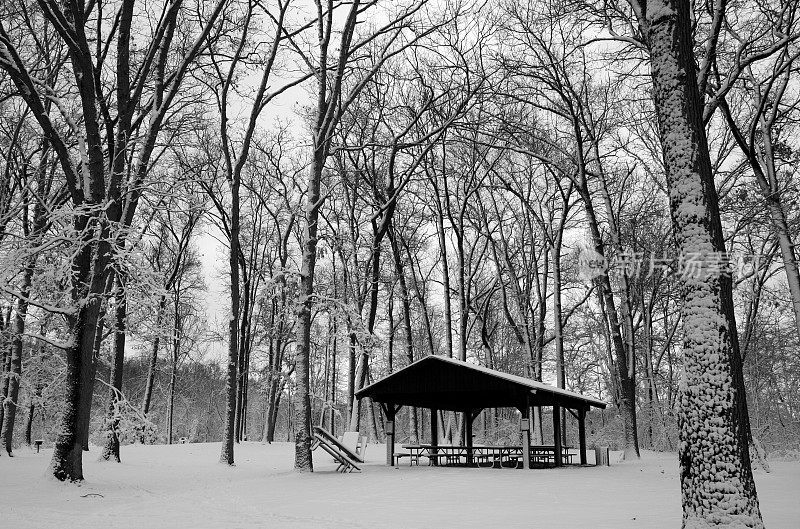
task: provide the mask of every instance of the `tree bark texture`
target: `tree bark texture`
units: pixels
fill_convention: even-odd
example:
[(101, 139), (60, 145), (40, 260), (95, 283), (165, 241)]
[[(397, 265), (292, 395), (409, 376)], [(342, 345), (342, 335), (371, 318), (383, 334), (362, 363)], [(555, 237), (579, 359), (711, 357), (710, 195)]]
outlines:
[(309, 175), (305, 235), (302, 246), (302, 258), (300, 276), (300, 298), (297, 304), (297, 337), (295, 347), (295, 392), (294, 407), (295, 429), (295, 469), (301, 472), (313, 472), (313, 461), (311, 451), (311, 429), (312, 413), (310, 397), (310, 355), (311, 311), (313, 300), (313, 286), (316, 255), (321, 178), (325, 159), (323, 147), (318, 146), (315, 151)]
[[(740, 527), (763, 527), (746, 441), (741, 447), (745, 425), (739, 408), (744, 402), (743, 386), (736, 381), (738, 356), (735, 322), (733, 318), (730, 277), (721, 272), (704, 268), (701, 273), (683, 274), (681, 278), (682, 300), (684, 372), (680, 386), (679, 429), (680, 436), (679, 455), (684, 527), (689, 528), (725, 525)], [(654, 0), (633, 5), (639, 10), (639, 21), (650, 48), (654, 97), (666, 169), (671, 214), (677, 245), (682, 257), (708, 262), (725, 251), (716, 191), (702, 118), (703, 108), (697, 82), (691, 32), (689, 2), (682, 0)]]
[(230, 465), (234, 465), (234, 444), (237, 398), (238, 344), (239, 334), (238, 327), (240, 308), (239, 245), (240, 220), (239, 209), (239, 181), (238, 174), (234, 174), (231, 184), (230, 239), (229, 270), (230, 276), (230, 298), (231, 302), (228, 325), (228, 361), (226, 383), (226, 407), (225, 424), (223, 432), (220, 462)]

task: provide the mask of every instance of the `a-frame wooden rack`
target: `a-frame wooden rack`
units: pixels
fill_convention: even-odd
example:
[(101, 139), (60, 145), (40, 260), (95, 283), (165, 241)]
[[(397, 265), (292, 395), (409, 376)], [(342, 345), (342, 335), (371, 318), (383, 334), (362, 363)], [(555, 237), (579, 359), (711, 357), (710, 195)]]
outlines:
[(361, 470), (357, 463), (363, 463), (363, 459), (353, 452), (339, 441), (333, 434), (321, 427), (314, 426), (314, 441), (312, 445), (312, 450), (320, 447), (333, 457), (338, 464), (337, 471), (344, 473)]

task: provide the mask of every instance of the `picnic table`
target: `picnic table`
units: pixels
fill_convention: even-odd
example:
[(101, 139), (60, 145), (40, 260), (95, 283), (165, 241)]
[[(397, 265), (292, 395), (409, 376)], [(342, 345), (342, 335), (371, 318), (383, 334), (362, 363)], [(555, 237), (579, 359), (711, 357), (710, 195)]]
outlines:
[[(405, 444), (400, 446), (408, 452), (395, 454), (395, 464), (399, 464), (400, 459), (409, 458), (409, 466), (415, 464), (419, 465), (420, 458), (427, 458), (430, 464), (459, 465), (469, 464), (470, 458), (474, 465), (481, 467), (487, 467), (501, 468), (505, 465), (517, 468), (522, 464), (522, 446), (496, 445), (476, 445), (472, 447), (449, 445), (413, 444)], [(555, 446), (541, 445), (535, 445), (530, 448), (531, 462), (549, 464), (555, 462)], [(572, 463), (573, 454), (569, 452), (570, 447), (562, 447), (562, 460), (567, 463)]]
[[(555, 462), (555, 454), (556, 447), (553, 445), (532, 445), (530, 451), (531, 463), (543, 463), (547, 464)], [(572, 464), (574, 455), (570, 451), (572, 447), (566, 446), (562, 446), (562, 453), (561, 457), (563, 462), (568, 464)]]
[(427, 458), (430, 464), (436, 463), (455, 464), (459, 463), (462, 457), (467, 458), (467, 447), (463, 446), (449, 445), (409, 444), (400, 445), (408, 452), (395, 454), (397, 463), (402, 459), (408, 457), (410, 466), (415, 463), (419, 465), (419, 459), (423, 457)]

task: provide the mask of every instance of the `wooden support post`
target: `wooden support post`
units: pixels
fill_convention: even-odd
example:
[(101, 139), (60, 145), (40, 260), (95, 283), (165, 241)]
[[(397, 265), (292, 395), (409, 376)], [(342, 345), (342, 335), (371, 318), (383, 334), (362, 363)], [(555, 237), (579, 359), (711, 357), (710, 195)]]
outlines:
[(433, 456), (431, 460), (432, 465), (437, 466), (438, 464), (438, 458), (435, 456), (438, 452), (438, 433), (439, 411), (432, 407), (430, 415), (430, 428), (431, 436), (430, 443), (432, 447), (431, 452)]
[(556, 405), (553, 405), (553, 410), (552, 414), (553, 420), (554, 453), (554, 458), (555, 466), (558, 467), (562, 466), (562, 449), (561, 436), (560, 413), (560, 406)]
[(586, 440), (585, 421), (587, 409), (581, 407), (578, 411), (579, 442), (580, 460), (580, 465), (587, 465), (586, 444)]
[(473, 419), (472, 410), (468, 410), (464, 413), (465, 435), (465, 443), (467, 450), (467, 464), (470, 465), (473, 463), (473, 432), (472, 427)]
[(531, 436), (530, 405), (526, 402), (525, 406), (520, 408), (521, 414), (520, 428), (523, 444), (522, 448), (523, 468), (527, 469), (531, 469), (532, 467), (530, 456), (531, 448)]
[(394, 451), (395, 437), (394, 422), (396, 410), (394, 404), (388, 403), (382, 405), (386, 416), (385, 430), (386, 436), (386, 464), (391, 467), (394, 463)]

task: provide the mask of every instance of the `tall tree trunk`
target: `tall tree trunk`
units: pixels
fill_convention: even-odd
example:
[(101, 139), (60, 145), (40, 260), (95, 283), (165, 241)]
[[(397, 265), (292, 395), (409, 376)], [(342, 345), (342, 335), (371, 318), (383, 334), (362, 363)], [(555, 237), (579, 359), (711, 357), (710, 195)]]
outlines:
[(274, 334), (276, 327), (276, 314), (277, 303), (274, 297), (269, 304), (269, 318), (268, 327), (270, 331), (268, 350), (268, 361), (266, 377), (266, 390), (264, 393), (264, 407), (261, 440), (262, 443), (267, 443), (267, 429), (269, 418), (271, 414), (271, 407), (270, 394), (275, 374), (272, 368), (275, 361), (276, 349), (275, 344), (276, 340)]
[(433, 337), (433, 330), (428, 309), (427, 294), (423, 289), (426, 287), (420, 285), (414, 266), (414, 261), (407, 243), (403, 241), (404, 245), (411, 267), (411, 274), (412, 282), (417, 299), (420, 304), (422, 318), (429, 350), (429, 354), (433, 355), (436, 354), (436, 350)]
[[(370, 279), (369, 283), (370, 305), (367, 321), (367, 331), (371, 337), (374, 333), (378, 302), (378, 291), (380, 276), (380, 268), (381, 246), (382, 239), (387, 230), (381, 229), (373, 220), (373, 243), (370, 264)], [(369, 371), (369, 352), (363, 348), (357, 366), (355, 381), (355, 390), (364, 388)], [(350, 418), (349, 431), (359, 431), (362, 412), (361, 405), (361, 400), (357, 399), (354, 394), (352, 404), (352, 412)]]
[(228, 325), (228, 361), (226, 383), (226, 407), (225, 424), (223, 432), (220, 462), (230, 465), (234, 465), (234, 443), (237, 397), (237, 372), (239, 356), (239, 335), (240, 297), (239, 256), (240, 217), (239, 212), (239, 178), (238, 173), (233, 173), (233, 179), (230, 183), (231, 193), (229, 270), (230, 278), (230, 309)]
[[(791, 298), (797, 333), (800, 337), (800, 274), (794, 242), (787, 218), (783, 197), (783, 189), (776, 173), (772, 129), (775, 119), (773, 115), (768, 121), (762, 113), (757, 116), (759, 134), (746, 138), (735, 121), (728, 104), (724, 99), (719, 104), (735, 140), (748, 159), (760, 192), (765, 201), (770, 218), (773, 235), (778, 243)], [(761, 107), (763, 95), (759, 94), (759, 89), (753, 89), (755, 108)], [(769, 109), (775, 103), (763, 106), (764, 109)], [(756, 127), (754, 122), (750, 127)]]
[[(35, 401), (32, 397), (28, 404), (27, 416), (26, 417), (24, 435), (24, 441), (26, 446), (30, 447), (32, 443), (32, 429), (33, 421), (35, 414)], [(41, 393), (41, 389), (37, 388), (36, 397), (39, 397)]]
[(10, 368), (8, 375), (8, 387), (7, 394), (2, 404), (4, 411), (4, 418), (0, 432), (0, 445), (11, 457), (12, 453), (12, 445), (16, 414), (18, 406), (20, 379), (22, 375), (22, 364), (23, 342), (28, 306), (27, 299), (29, 295), (34, 269), (34, 261), (30, 259), (23, 273), (21, 289), (22, 296), (18, 300), (12, 323), (11, 335)]
[[(564, 352), (564, 340), (562, 324), (562, 284), (560, 264), (561, 262), (561, 238), (559, 235), (557, 242), (551, 249), (553, 265), (553, 319), (555, 339), (557, 374), (557, 387), (565, 389), (566, 375), (566, 366)], [(560, 407), (560, 418), (562, 445), (566, 447), (566, 408)]]
[[(285, 382), (281, 382), (280, 386), (277, 386), (272, 406), (271, 406), (267, 432), (268, 442), (273, 443), (279, 415), (281, 400), (285, 386)], [(287, 415), (291, 415), (291, 410), (287, 408)]]
[[(642, 294), (641, 304), (643, 319), (643, 352), (645, 356), (645, 371), (647, 379), (648, 411), (648, 435), (651, 449), (655, 449), (654, 440), (654, 423), (657, 415), (661, 416), (660, 406), (658, 402), (658, 398), (653, 361), (653, 307), (645, 301), (644, 296)], [(665, 329), (668, 328), (665, 321)]]
[[(3, 316), (0, 312), (0, 331), (9, 331), (10, 337), (8, 345), (4, 339), (0, 345), (3, 353), (0, 365), (0, 388), (0, 446), (11, 456), (16, 413), (18, 405), (20, 381), (22, 374), (23, 337), (25, 332), (29, 297), (38, 254), (35, 250), (24, 262), (20, 287), (21, 295), (17, 302), (13, 320), (10, 319), (13, 303), (8, 310), (8, 320), (3, 320)], [(46, 209), (43, 202), (49, 193), (52, 175), (48, 177), (48, 143), (43, 141), (36, 181), (36, 198), (33, 207), (33, 220), (32, 227), (29, 221), (30, 205), (25, 205), (21, 215), (22, 233), (29, 239), (30, 249), (38, 244), (47, 223)], [(27, 445), (30, 445), (29, 425), (26, 424)], [(37, 380), (36, 384), (39, 395), (41, 391)], [(31, 411), (28, 415), (32, 422)]]
[[(356, 339), (355, 335), (352, 331), (352, 324), (350, 316), (347, 314), (345, 322), (348, 333), (348, 351), (347, 392), (346, 401), (348, 418), (352, 416), (352, 404), (354, 399), (355, 385), (356, 361)], [(349, 280), (348, 265), (341, 246), (337, 252), (342, 265), (342, 300), (345, 307), (349, 302)]]
[(158, 351), (160, 343), (160, 329), (163, 319), (163, 315), (165, 311), (166, 301), (166, 295), (162, 294), (159, 300), (156, 316), (156, 332), (153, 341), (151, 352), (149, 359), (148, 370), (142, 407), (143, 413), (146, 417), (149, 412), (157, 367)]
[[(362, 351), (357, 365), (356, 372), (355, 381), (358, 388), (364, 387), (368, 370), (368, 354), (364, 351)], [(348, 431), (360, 431), (361, 419), (361, 405), (362, 401), (353, 396), (352, 411), (349, 422)]]
[(177, 363), (173, 356), (173, 359), (168, 386), (167, 405), (166, 428), (166, 441), (169, 446), (173, 443), (173, 436), (174, 402), (177, 372)]
[[(623, 326), (620, 321), (619, 312), (616, 307), (611, 282), (607, 269), (597, 279), (600, 283), (600, 287), (609, 337), (614, 355), (614, 363), (618, 394), (618, 405), (623, 424), (625, 457), (629, 459), (639, 458), (639, 452), (636, 413), (636, 385), (628, 364), (628, 352), (622, 334)], [(582, 198), (593, 238), (594, 250), (605, 259), (605, 248), (599, 226), (588, 190), (585, 186), (579, 186), (578, 190)]]
[(245, 376), (243, 389), (242, 393), (241, 414), (240, 430), (239, 435), (242, 440), (247, 440), (247, 427), (248, 405), (249, 381), (249, 367), (250, 357), (249, 346), (246, 352), (244, 367)]
[[(285, 342), (284, 337), (285, 327), (282, 315), (278, 323), (278, 330), (274, 345), (271, 344), (270, 369), (268, 388), (267, 406), (268, 404), (267, 420), (263, 442), (272, 443), (274, 440), (274, 436), (280, 401), (280, 395), (285, 382), (281, 371), (284, 355)], [(280, 307), (281, 315), (285, 313), (287, 299), (286, 298), (285, 280), (282, 275), (279, 281), (281, 288), (281, 303)], [(272, 304), (271, 320), (278, 311), (278, 303), (276, 299)], [(285, 264), (282, 264), (282, 268), (285, 268)]]
[[(308, 186), (308, 195), (306, 199), (306, 224), (303, 244), (300, 277), (301, 281), (296, 313), (295, 374), (295, 397), (294, 401), (295, 433), (294, 437), (295, 447), (295, 470), (302, 472), (313, 472), (313, 461), (311, 451), (311, 433), (312, 411), (310, 399), (310, 357), (311, 313), (316, 257), (318, 222), (320, 202), (320, 186), (326, 155), (324, 146), (320, 143), (316, 143), (313, 160), (310, 168)], [(316, 138), (320, 141), (328, 141), (328, 138)]]
[[(79, 412), (79, 426), (81, 433), (83, 451), (89, 451), (89, 442), (91, 419), (91, 413), (95, 381), (105, 329), (106, 312), (108, 295), (111, 291), (111, 287), (113, 283), (115, 274), (108, 266), (109, 259), (107, 254), (103, 261), (103, 269), (104, 285), (100, 299), (97, 317), (95, 321), (95, 327), (90, 364), (83, 377), (85, 391), (82, 396)], [(105, 252), (110, 247), (104, 243)]]
[(67, 318), (69, 325), (69, 345), (66, 350), (66, 370), (64, 379), (65, 395), (50, 466), (50, 473), (59, 481), (83, 481), (82, 461), (83, 441), (80, 413), (82, 398), (84, 394), (91, 391), (91, 385), (83, 382), (92, 371), (95, 336), (103, 291), (103, 279), (101, 258), (102, 246), (96, 236), (95, 230), (89, 228), (86, 217), (77, 217), (76, 222), (76, 231), (83, 234), (80, 251), (76, 253), (73, 263), (74, 276), (72, 288), (72, 301), (76, 312)]
[(247, 369), (249, 342), (249, 326), (251, 303), (251, 286), (249, 277), (245, 272), (243, 283), (244, 298), (241, 303), (242, 311), (239, 327), (239, 337), (237, 390), (235, 424), (235, 442), (240, 443), (244, 429), (245, 401), (245, 397), (247, 382)]
[[(393, 228), (389, 228), (389, 234), (396, 272), (400, 286), (406, 346), (406, 355), (408, 364), (414, 363), (413, 333), (412, 330), (410, 297), (405, 276), (405, 273), (397, 239), (398, 235)], [(419, 430), (417, 418), (417, 409), (412, 407), (409, 411), (410, 444), (417, 444), (419, 437)]]
[(647, 381), (647, 418), (648, 440), (650, 449), (654, 449), (654, 436), (653, 425), (655, 412), (654, 391), (653, 379), (654, 375), (652, 360), (652, 340), (651, 336), (652, 330), (652, 314), (648, 313), (644, 301), (644, 296), (642, 296), (643, 322), (642, 320), (644, 339), (643, 350), (645, 362), (645, 373)]
[[(33, 422), (36, 411), (36, 407), (40, 402), (43, 387), (40, 379), (41, 375), (40, 373), (35, 373), (32, 383), (34, 389), (33, 394), (29, 394), (27, 414), (25, 424), (24, 439), (26, 446), (30, 447), (32, 443), (32, 432)], [(43, 345), (40, 348), (40, 356), (39, 363), (41, 366), (45, 348)]]
[[(2, 360), (2, 364), (0, 364), (0, 430), (4, 422), (5, 413), (5, 409), (3, 404), (8, 394), (8, 390), (10, 378), (10, 365), (11, 359), (10, 346), (4, 340), (0, 345), (2, 348), (2, 356), (0, 356)], [(0, 315), (0, 320), (3, 320), (2, 315)], [(0, 330), (5, 331), (5, 326)], [(0, 453), (2, 453), (1, 448)]]
[(436, 213), (436, 220), (437, 234), (439, 245), (440, 257), (442, 265), (442, 278), (444, 306), (445, 335), (447, 350), (447, 356), (453, 358), (452, 316), (452, 308), (450, 296), (451, 289), (447, 250), (447, 244), (446, 235), (444, 229), (444, 214), (442, 209), (441, 200), (438, 194), (438, 189), (437, 187), (435, 200), (437, 204)]
[(378, 432), (383, 432), (383, 425), (379, 426), (379, 418), (380, 414), (376, 412), (376, 403), (371, 399), (367, 399), (369, 407), (368, 406), (368, 411), (370, 415), (369, 419), (370, 429), (370, 435), (374, 440), (377, 443), (381, 442), (380, 433)]
[(115, 334), (113, 362), (110, 379), (109, 402), (108, 407), (106, 441), (101, 456), (104, 461), (113, 458), (116, 462), (120, 462), (119, 420), (120, 416), (119, 404), (122, 391), (126, 334), (127, 296), (124, 276), (117, 274), (117, 287), (115, 291), (115, 324), (114, 328)]
[[(331, 357), (331, 377), (330, 402), (331, 406), (330, 413), (330, 431), (336, 435), (336, 417), (337, 385), (337, 360), (338, 348), (337, 317), (335, 313), (332, 317), (332, 327), (333, 339)], [(336, 288), (334, 285), (334, 293), (336, 296)]]
[(795, 247), (779, 192), (774, 192), (765, 198), (772, 222), (773, 231), (780, 248), (785, 273), (791, 297), (797, 332), (800, 338), (800, 273), (796, 256)]
[(180, 281), (179, 281), (175, 300), (173, 330), (173, 339), (171, 368), (168, 389), (166, 425), (167, 423), (167, 444), (172, 444), (174, 427), (174, 401), (176, 388), (178, 364), (180, 356), (183, 326), (180, 311)]
[[(622, 352), (625, 358), (618, 357), (617, 364), (620, 382), (620, 396), (622, 404), (626, 409), (623, 416), (623, 421), (625, 425), (626, 437), (626, 458), (639, 458), (638, 433), (636, 415), (635, 349), (633, 315), (627, 270), (623, 267), (621, 278), (618, 284), (620, 293), (618, 307), (612, 295), (607, 301), (609, 320), (618, 322), (621, 335), (622, 350), (617, 352), (618, 356)], [(613, 207), (603, 166), (599, 163), (600, 183), (600, 191), (605, 208), (611, 241), (611, 245), (620, 256), (624, 251), (616, 218), (616, 212)], [(594, 137), (592, 142), (595, 159), (600, 160), (598, 141)], [(609, 294), (611, 290), (610, 278), (608, 272), (601, 278), (603, 285), (608, 281)], [(592, 207), (591, 216), (594, 220), (594, 211)], [(588, 190), (582, 196), (589, 197)], [(627, 373), (623, 373), (622, 369), (627, 369)], [(596, 236), (595, 243), (600, 238)]]
[(458, 359), (462, 361), (466, 361), (466, 357), (468, 342), (468, 333), (469, 327), (468, 323), (469, 307), (469, 290), (471, 287), (467, 282), (467, 278), (464, 243), (464, 228), (463, 221), (456, 235), (457, 262), (458, 266), (459, 312), (459, 350)]
[(389, 375), (394, 372), (394, 356), (395, 328), (394, 315), (394, 288), (389, 288), (387, 308), (387, 320), (389, 331), (387, 339), (387, 371)]
[(264, 438), (263, 438), (262, 442), (272, 443), (274, 440), (275, 422), (277, 414), (276, 413), (276, 402), (277, 394), (278, 378), (274, 373), (270, 379), (267, 392), (267, 407)]
[[(705, 269), (694, 276), (685, 273), (681, 279), (682, 299), (684, 372), (681, 387), (679, 418), (680, 441), (679, 454), (684, 528), (726, 525), (741, 527), (763, 527), (748, 451), (746, 406), (733, 312), (731, 278), (723, 272)], [(715, 185), (702, 118), (703, 109), (696, 76), (689, 3), (681, 0), (667, 0), (658, 4), (634, 1), (641, 29), (649, 44), (655, 104), (665, 163), (672, 221), (678, 248), (682, 256), (695, 256), (707, 263), (726, 254)]]

